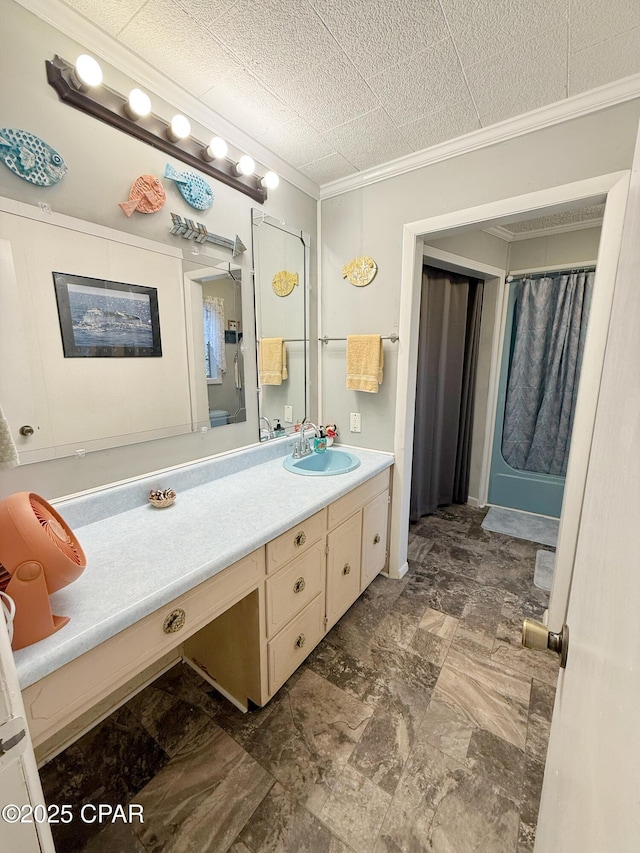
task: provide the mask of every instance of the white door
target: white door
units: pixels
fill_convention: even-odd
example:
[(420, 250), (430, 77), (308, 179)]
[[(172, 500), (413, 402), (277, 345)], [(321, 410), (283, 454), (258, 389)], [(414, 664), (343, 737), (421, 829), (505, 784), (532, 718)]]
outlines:
[(10, 853), (55, 853), (49, 825), (45, 822), (46, 809), (30, 737), (25, 722), (24, 708), (4, 618), (0, 608), (0, 850)]
[(570, 633), (567, 665), (559, 679), (549, 744), (535, 850), (539, 853), (632, 853), (640, 851), (640, 142), (636, 147), (604, 363), (566, 620)]

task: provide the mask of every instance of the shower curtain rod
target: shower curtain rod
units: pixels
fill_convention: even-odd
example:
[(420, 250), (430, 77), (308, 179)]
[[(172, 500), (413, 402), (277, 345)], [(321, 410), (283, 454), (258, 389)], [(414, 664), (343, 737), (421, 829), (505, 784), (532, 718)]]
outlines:
[(509, 272), (506, 277), (506, 281), (510, 282), (515, 279), (519, 279), (543, 277), (556, 274), (569, 274), (579, 272), (586, 272), (595, 271), (596, 266), (593, 262), (588, 264), (579, 265), (568, 268), (558, 268), (545, 271), (541, 270), (531, 270), (530, 272), (525, 270)]

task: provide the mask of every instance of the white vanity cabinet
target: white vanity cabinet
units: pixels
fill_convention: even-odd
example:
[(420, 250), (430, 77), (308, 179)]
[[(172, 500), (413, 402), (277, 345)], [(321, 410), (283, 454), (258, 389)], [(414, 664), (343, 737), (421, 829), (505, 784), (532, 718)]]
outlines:
[[(324, 510), (267, 544), (266, 618), (267, 634), (266, 654), (269, 669), (268, 694), (273, 695), (359, 596), (364, 589), (385, 566), (389, 500), (389, 471), (385, 470), (331, 504)], [(318, 560), (321, 552), (322, 566)]]
[(42, 760), (82, 729), (91, 725), (135, 689), (152, 679), (164, 668), (182, 658), (239, 707), (266, 704), (386, 564), (390, 472), (387, 468), (272, 540), (164, 606), (22, 690), (32, 738)]
[(265, 584), (266, 624), (266, 656), (268, 668), (268, 697), (273, 695), (323, 637), (325, 632), (326, 518), (328, 512), (324, 509), (266, 545), (268, 577)]

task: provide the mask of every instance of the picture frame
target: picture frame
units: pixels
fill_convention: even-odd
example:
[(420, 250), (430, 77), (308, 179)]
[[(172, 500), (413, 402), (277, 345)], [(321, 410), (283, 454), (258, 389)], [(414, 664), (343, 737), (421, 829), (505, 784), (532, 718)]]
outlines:
[(225, 340), (225, 344), (236, 344), (242, 340), (243, 334), (242, 332), (225, 330), (224, 334)]
[(237, 320), (230, 320), (232, 319), (228, 320), (227, 327), (229, 331), (237, 332), (239, 324)]
[(119, 357), (162, 357), (157, 288), (143, 286), (54, 271), (53, 275), (64, 354), (64, 358)]

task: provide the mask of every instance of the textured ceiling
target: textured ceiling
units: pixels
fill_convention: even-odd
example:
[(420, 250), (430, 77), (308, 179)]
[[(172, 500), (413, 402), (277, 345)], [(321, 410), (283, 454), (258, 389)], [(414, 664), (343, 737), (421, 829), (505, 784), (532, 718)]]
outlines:
[(604, 204), (600, 204), (546, 216), (514, 222), (500, 227), (514, 235), (558, 229), (568, 226), (580, 224), (584, 226), (600, 226), (604, 213)]
[(640, 71), (640, 0), (65, 0), (67, 4), (320, 185), (338, 179), (636, 73)]

